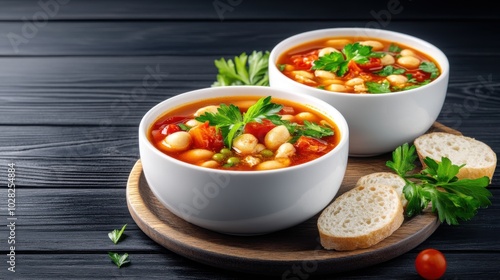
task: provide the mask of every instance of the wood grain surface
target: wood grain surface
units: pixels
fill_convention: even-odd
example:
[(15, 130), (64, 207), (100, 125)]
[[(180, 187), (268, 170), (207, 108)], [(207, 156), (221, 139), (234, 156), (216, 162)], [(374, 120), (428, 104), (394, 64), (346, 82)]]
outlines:
[[(248, 273), (255, 272), (255, 266), (259, 267), (258, 273), (266, 275), (283, 275), (293, 267), (306, 263), (312, 264), (310, 274), (318, 274), (335, 273), (357, 269), (383, 262), (398, 256), (414, 248), (430, 236), (440, 224), (436, 215), (427, 210), (424, 214), (406, 219), (400, 228), (383, 241), (369, 248), (343, 252), (324, 250), (320, 245), (316, 222), (319, 214), (297, 226), (277, 232), (259, 236), (233, 236), (210, 231), (191, 224), (176, 216), (164, 207), (151, 191), (142, 171), (142, 164), (139, 159), (131, 170), (127, 184), (127, 202), (129, 210), (134, 220), (144, 233), (161, 245), (174, 252), (196, 261), (218, 267)], [(384, 164), (390, 157), (390, 153), (367, 158), (349, 157), (346, 173), (337, 196), (353, 188), (360, 177), (374, 172), (390, 171)], [(439, 131), (457, 134), (461, 133), (436, 122), (429, 131)]]

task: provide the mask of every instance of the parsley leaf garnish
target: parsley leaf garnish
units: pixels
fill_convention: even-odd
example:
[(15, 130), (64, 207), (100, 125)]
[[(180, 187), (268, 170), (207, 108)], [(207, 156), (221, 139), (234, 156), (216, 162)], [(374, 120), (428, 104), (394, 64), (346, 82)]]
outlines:
[(357, 63), (359, 64), (363, 64), (368, 62), (369, 60), (368, 56), (372, 53), (372, 47), (370, 46), (362, 45), (357, 42), (357, 43), (345, 45), (342, 51), (345, 55), (346, 57), (346, 61), (348, 61), (352, 60)]
[(340, 69), (343, 64), (347, 65), (347, 62), (346, 62), (342, 53), (338, 52), (332, 52), (322, 56), (317, 60), (314, 61), (314, 66), (310, 69), (315, 70), (324, 70), (334, 72), (338, 74), (336, 75), (342, 76), (338, 73)]
[(417, 81), (413, 76), (412, 74), (407, 73), (406, 76), (408, 80), (407, 82), (412, 83), (417, 83)]
[(439, 76), (440, 73), (439, 70), (436, 65), (432, 62), (425, 62), (425, 61), (420, 64), (419, 69), (423, 71), (431, 74), (429, 78), (433, 79)]
[(117, 244), (119, 241), (127, 225), (126, 223), (121, 229), (121, 230), (114, 229), (114, 230), (108, 233), (108, 237), (112, 240), (114, 244)]
[(384, 80), (384, 81), (380, 83), (374, 82), (366, 82), (366, 85), (368, 92), (373, 93), (387, 93), (391, 92), (390, 87), (390, 85), (388, 81)]
[(243, 133), (246, 124), (253, 122), (261, 123), (263, 119), (267, 119), (276, 125), (284, 125), (289, 131), (293, 139), (298, 138), (298, 136), (303, 135), (317, 138), (321, 138), (325, 136), (329, 136), (334, 134), (333, 130), (329, 127), (320, 125), (306, 121), (304, 121), (304, 125), (298, 125), (281, 119), (281, 116), (276, 114), (281, 110), (283, 106), (275, 103), (271, 103), (271, 96), (267, 96), (259, 99), (256, 103), (249, 107), (246, 113), (242, 114), (239, 108), (232, 104), (229, 105), (221, 104), (218, 109), (217, 113), (207, 112), (195, 119), (200, 122), (208, 122), (210, 126), (215, 126), (222, 134), (224, 145), (230, 149), (235, 138)]
[(301, 135), (308, 136), (320, 139), (322, 137), (334, 135), (334, 134), (333, 130), (329, 127), (319, 125), (315, 123), (312, 123), (306, 120), (304, 120), (304, 124), (302, 128), (301, 129)]
[(338, 76), (342, 77), (347, 73), (348, 69), (348, 64), (351, 60), (359, 64), (364, 64), (368, 62), (370, 57), (376, 57), (380, 54), (373, 53), (371, 46), (362, 45), (357, 42), (353, 44), (346, 44), (342, 50), (342, 53), (338, 52), (332, 52), (328, 54), (322, 56), (317, 60), (314, 61), (313, 65), (312, 70), (324, 70), (334, 72)]
[(126, 252), (122, 255), (119, 254), (114, 252), (108, 252), (108, 255), (112, 262), (120, 268), (122, 266), (128, 263), (130, 263), (129, 256)]
[(268, 69), (269, 51), (261, 52), (253, 51), (248, 57), (246, 53), (239, 54), (241, 55), (234, 57), (234, 61), (230, 59), (226, 60), (223, 58), (214, 61), (215, 65), (218, 69), (217, 81), (212, 84), (212, 87), (222, 86), (247, 85), (268, 86), (269, 82)]
[(393, 43), (391, 43), (388, 50), (389, 52), (398, 53), (402, 51), (402, 48), (397, 45)]
[(490, 191), (486, 189), (490, 182), (489, 178), (486, 176), (476, 179), (458, 179), (456, 176), (463, 166), (454, 165), (447, 157), (442, 157), (441, 162), (438, 162), (428, 157), (423, 160), (426, 166), (420, 173), (414, 174), (411, 173), (415, 167), (414, 162), (417, 158), (414, 145), (410, 146), (406, 143), (394, 150), (392, 161), (389, 161), (385, 164), (404, 179), (406, 183), (403, 192), (408, 202), (406, 208), (406, 215), (409, 217), (420, 214), (431, 203), (433, 212), (437, 212), (440, 221), (453, 225), (457, 225), (460, 220), (466, 221), (471, 219), (477, 212), (479, 208), (487, 207), (492, 204), (489, 199), (492, 195)]
[(387, 65), (381, 70), (373, 73), (383, 76), (396, 75), (405, 73), (405, 70), (401, 68), (394, 68), (393, 66), (389, 65)]
[(271, 102), (271, 96), (260, 98), (254, 105), (250, 106), (245, 114), (242, 114), (239, 108), (232, 104), (228, 105), (224, 104), (220, 105), (217, 113), (206, 112), (206, 113), (196, 118), (197, 121), (204, 122), (208, 121), (210, 126), (215, 126), (222, 134), (224, 143), (226, 147), (231, 148), (234, 138), (242, 134), (245, 125), (250, 122), (262, 122), (262, 119), (267, 118), (278, 113), (281, 110), (282, 106)]

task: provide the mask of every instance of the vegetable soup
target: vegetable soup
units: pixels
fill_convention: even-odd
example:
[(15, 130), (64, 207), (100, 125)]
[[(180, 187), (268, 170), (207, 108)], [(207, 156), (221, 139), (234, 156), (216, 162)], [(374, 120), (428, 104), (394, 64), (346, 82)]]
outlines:
[(149, 129), (149, 139), (157, 149), (170, 156), (187, 163), (209, 168), (229, 170), (266, 170), (282, 168), (301, 164), (318, 158), (332, 150), (340, 142), (340, 132), (333, 121), (303, 105), (284, 100), (265, 97), (238, 96), (209, 99), (186, 105), (166, 113), (155, 121)]
[(439, 77), (440, 73), (439, 65), (429, 56), (415, 49), (396, 42), (392, 42), (380, 39), (364, 37), (337, 37), (318, 40), (306, 43), (289, 50), (278, 58), (277, 65), (284, 75), (302, 84), (320, 89), (337, 92), (365, 94), (372, 94), (387, 93), (407, 90), (419, 87), (427, 84)]

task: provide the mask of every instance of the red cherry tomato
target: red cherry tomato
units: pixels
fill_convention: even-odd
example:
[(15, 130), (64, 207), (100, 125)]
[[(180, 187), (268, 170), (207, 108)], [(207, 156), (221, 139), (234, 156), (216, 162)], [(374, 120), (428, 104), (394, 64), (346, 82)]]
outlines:
[(308, 70), (312, 67), (312, 63), (316, 60), (318, 59), (318, 55), (317, 55), (319, 51), (311, 51), (311, 52), (303, 54), (299, 54), (291, 56), (290, 58), (291, 64), (293, 64), (296, 70)]
[(189, 130), (189, 134), (191, 135), (193, 142), (193, 148), (199, 148), (206, 149), (214, 151), (219, 151), (224, 145), (221, 133), (216, 131), (216, 128), (212, 126), (209, 126), (208, 122), (204, 122), (206, 123), (196, 126)]
[(411, 71), (407, 71), (407, 73), (411, 74), (414, 79), (418, 82), (420, 83), (426, 81), (424, 80), (430, 79), (430, 73), (424, 72), (420, 70), (413, 70)]
[(358, 76), (363, 71), (359, 66), (359, 65), (352, 60), (351, 59), (348, 63), (348, 71), (344, 78), (348, 80)]
[(383, 66), (380, 58), (370, 58), (368, 62), (363, 64), (357, 64), (359, 67), (360, 68), (366, 71), (377, 71), (383, 68)]
[(153, 126), (152, 128), (153, 130), (157, 130), (161, 127), (170, 124), (176, 124), (181, 123), (189, 119), (190, 118), (188, 118), (184, 116), (169, 116), (167, 117), (163, 117), (156, 121)]
[(164, 139), (167, 136), (173, 133), (181, 130), (179, 126), (176, 124), (164, 124), (157, 129), (151, 131), (154, 140), (156, 141), (160, 141)]
[(443, 254), (439, 251), (435, 249), (429, 248), (431, 249), (426, 249), (422, 251), (418, 254), (416, 258), (415, 265), (417, 271), (419, 275), (425, 279), (438, 279), (443, 276), (446, 270), (447, 265), (446, 260)]
[(295, 142), (294, 146), (299, 154), (302, 153), (320, 153), (327, 149), (327, 143), (321, 140), (314, 138), (302, 136), (300, 136), (298, 140)]
[(270, 121), (266, 119), (264, 119), (261, 123), (255, 122), (251, 122), (245, 125), (244, 132), (244, 133), (248, 133), (253, 135), (258, 139), (260, 143), (264, 143), (264, 140), (267, 133), (276, 126)]

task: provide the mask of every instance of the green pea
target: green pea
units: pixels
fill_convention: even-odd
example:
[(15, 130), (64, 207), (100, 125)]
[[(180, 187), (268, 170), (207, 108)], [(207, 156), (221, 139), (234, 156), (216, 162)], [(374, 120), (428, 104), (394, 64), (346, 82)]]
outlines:
[(240, 159), (239, 161), (239, 158), (235, 157), (230, 157), (229, 159), (228, 157), (227, 164), (231, 164), (229, 165), (233, 166), (239, 163)]
[(224, 148), (220, 150), (220, 153), (224, 155), (224, 156), (228, 156), (232, 154), (231, 150), (227, 148)]
[(212, 158), (214, 160), (219, 162), (224, 160), (225, 156), (221, 153), (217, 153), (213, 155)]
[(269, 149), (265, 149), (261, 151), (260, 154), (265, 157), (272, 157), (274, 153), (270, 150)]

